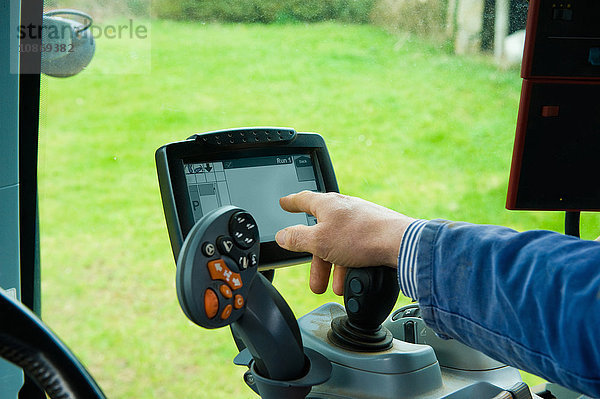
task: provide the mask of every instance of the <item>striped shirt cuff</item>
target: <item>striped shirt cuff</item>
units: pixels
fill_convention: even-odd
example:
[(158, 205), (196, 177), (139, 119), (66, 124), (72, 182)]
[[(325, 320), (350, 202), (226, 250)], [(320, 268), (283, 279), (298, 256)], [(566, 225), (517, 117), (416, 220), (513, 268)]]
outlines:
[(408, 297), (417, 300), (417, 252), (420, 235), (428, 220), (419, 219), (410, 224), (404, 234), (400, 248), (398, 259), (398, 275), (400, 288), (403, 294)]

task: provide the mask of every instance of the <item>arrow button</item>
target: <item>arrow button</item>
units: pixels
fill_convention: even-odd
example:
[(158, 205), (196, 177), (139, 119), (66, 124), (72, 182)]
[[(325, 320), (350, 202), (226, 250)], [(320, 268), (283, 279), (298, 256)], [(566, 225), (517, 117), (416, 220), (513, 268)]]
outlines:
[(228, 267), (223, 259), (218, 259), (213, 261), (209, 261), (207, 265), (210, 276), (212, 280), (220, 280), (225, 282), (232, 290), (236, 290), (242, 287), (243, 285), (240, 273), (232, 272)]

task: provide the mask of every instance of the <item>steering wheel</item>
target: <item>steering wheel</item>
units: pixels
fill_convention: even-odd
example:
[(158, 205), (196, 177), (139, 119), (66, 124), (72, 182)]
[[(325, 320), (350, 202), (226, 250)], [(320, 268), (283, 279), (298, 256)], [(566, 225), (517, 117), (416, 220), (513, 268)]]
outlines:
[(37, 385), (45, 391), (51, 399), (105, 399), (103, 392), (82, 364), (61, 340), (34, 314), (26, 307), (19, 302), (6, 295), (4, 291), (0, 289), (0, 312), (3, 316), (3, 322), (0, 326), (0, 357), (22, 368)]

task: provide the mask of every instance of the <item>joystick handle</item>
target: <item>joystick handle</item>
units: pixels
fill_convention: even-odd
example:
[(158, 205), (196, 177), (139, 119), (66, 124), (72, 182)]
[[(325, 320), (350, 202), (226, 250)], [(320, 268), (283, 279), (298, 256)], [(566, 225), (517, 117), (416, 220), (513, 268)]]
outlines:
[(282, 398), (297, 399), (306, 397), (312, 386), (320, 384), (327, 380), (331, 373), (331, 363), (323, 356), (312, 350), (304, 351), (300, 329), (291, 309), (269, 280), (258, 271), (260, 243), (257, 221), (247, 212), (234, 206), (225, 206), (208, 213), (193, 226), (185, 240), (178, 257), (176, 286), (178, 298), (182, 309), (188, 318), (199, 326), (210, 329), (230, 326), (234, 336), (240, 340), (252, 358), (248, 365), (256, 383), (256, 389), (264, 399)]
[(356, 351), (381, 351), (389, 349), (393, 342), (392, 334), (381, 324), (389, 314), (395, 304), (399, 291), (396, 270), (386, 266), (347, 269), (344, 286), (344, 300), (347, 316), (338, 317), (332, 321), (328, 337), (334, 344), (345, 349)]
[(300, 331), (292, 310), (279, 293), (266, 278), (259, 273), (253, 280), (248, 294), (247, 307), (243, 316), (231, 324), (231, 328), (235, 335), (241, 338), (254, 359), (256, 370), (264, 377), (274, 380), (293, 380), (302, 377), (305, 373), (305, 359)]
[(351, 325), (359, 329), (366, 330), (373, 330), (378, 328), (391, 312), (396, 302), (399, 292), (399, 288), (396, 269), (385, 266), (376, 266), (378, 267), (355, 268), (347, 270), (344, 286), (344, 302), (349, 321)]

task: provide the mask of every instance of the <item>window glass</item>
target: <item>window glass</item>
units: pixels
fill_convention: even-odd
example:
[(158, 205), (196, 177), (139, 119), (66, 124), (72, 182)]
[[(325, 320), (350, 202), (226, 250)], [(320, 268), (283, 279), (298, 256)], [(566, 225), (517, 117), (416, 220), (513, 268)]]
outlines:
[[(81, 72), (63, 78), (44, 76), (40, 141), (40, 196), (44, 319), (84, 361), (109, 397), (172, 398), (203, 397), (255, 397), (242, 381), (243, 368), (234, 373), (231, 361), (236, 352), (228, 330), (205, 331), (188, 322), (176, 303), (174, 267), (159, 194), (153, 156), (159, 146), (200, 132), (240, 126), (286, 126), (322, 134), (329, 147), (341, 192), (373, 201), (415, 217), (455, 219), (507, 225), (519, 229), (542, 228), (561, 230), (561, 214), (507, 212), (504, 208), (521, 83), (519, 72), (527, 7), (526, 0), (225, 0), (203, 1), (179, 0), (46, 0), (45, 10), (74, 9), (90, 14), (94, 23), (86, 29), (94, 41), (94, 55)], [(275, 284), (299, 316), (327, 301), (341, 301), (329, 293), (322, 296), (308, 295), (308, 267), (300, 266), (278, 271)], [(86, 18), (68, 14), (54, 16), (86, 25)]]

